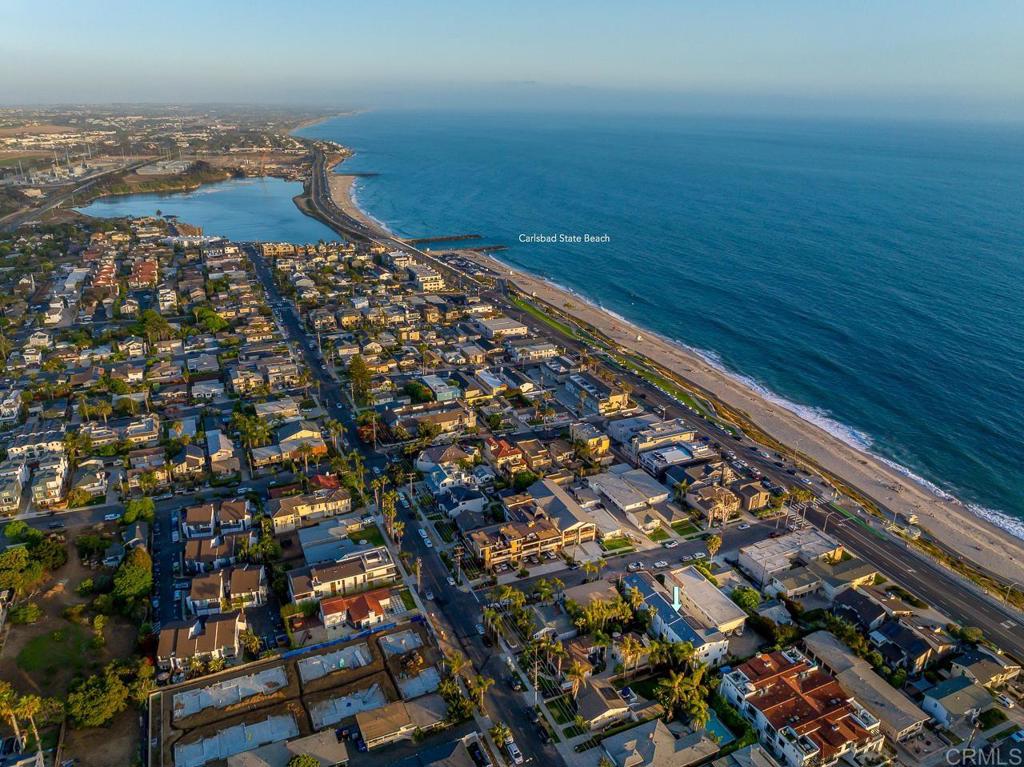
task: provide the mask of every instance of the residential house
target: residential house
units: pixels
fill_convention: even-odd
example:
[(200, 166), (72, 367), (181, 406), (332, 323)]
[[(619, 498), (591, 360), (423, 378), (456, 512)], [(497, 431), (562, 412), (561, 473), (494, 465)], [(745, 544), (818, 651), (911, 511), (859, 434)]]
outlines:
[(440, 695), (431, 694), (407, 701), (396, 701), (370, 711), (361, 711), (355, 715), (355, 723), (367, 747), (371, 749), (403, 739), (412, 738), (415, 732), (424, 733), (441, 726), (446, 720), (447, 707)]
[(939, 725), (948, 729), (957, 725), (970, 725), (979, 715), (993, 706), (994, 702), (992, 695), (987, 689), (966, 676), (955, 676), (934, 686), (925, 693), (922, 707)]
[(728, 654), (728, 638), (716, 626), (703, 621), (701, 614), (691, 612), (681, 598), (682, 588), (673, 584), (671, 593), (647, 572), (626, 574), (622, 584), (627, 594), (636, 588), (653, 616), (648, 630), (654, 636), (664, 641), (675, 642), (688, 642), (693, 648), (695, 659), (714, 667), (724, 662)]
[(349, 596), (341, 596), (322, 599), (320, 603), (320, 617), (329, 637), (336, 631), (345, 625), (358, 629), (365, 629), (383, 622), (392, 603), (392, 597), (390, 588), (384, 588)]
[(706, 762), (719, 750), (719, 746), (702, 730), (678, 738), (659, 717), (618, 733), (605, 738), (600, 743), (600, 748), (615, 767), (688, 767)]
[(285, 497), (273, 499), (269, 502), (268, 513), (273, 523), (275, 533), (290, 531), (319, 519), (346, 513), (351, 510), (351, 495), (344, 489), (318, 491), (312, 494)]
[(168, 625), (161, 629), (158, 640), (157, 663), (160, 668), (186, 672), (194, 660), (205, 662), (215, 658), (229, 660), (240, 656), (239, 634), (247, 627), (244, 611), (216, 615)]

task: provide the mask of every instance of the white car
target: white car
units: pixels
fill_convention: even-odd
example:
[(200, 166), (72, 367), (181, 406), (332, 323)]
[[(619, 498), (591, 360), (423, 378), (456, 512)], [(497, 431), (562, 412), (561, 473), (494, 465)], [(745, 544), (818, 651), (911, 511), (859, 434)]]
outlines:
[(448, 576), (446, 580), (449, 586), (454, 587), (456, 586), (456, 582), (454, 578), (452, 576)]
[(739, 530), (746, 530), (750, 528), (750, 525), (747, 523), (741, 523), (738, 527)]
[(505, 744), (506, 750), (512, 762), (517, 765), (520, 765), (524, 763), (523, 755), (513, 740)]
[(677, 547), (679, 544), (679, 542), (673, 539), (672, 540), (666, 541), (663, 545), (664, 548), (671, 549)]
[(669, 566), (668, 562), (664, 560), (661, 560), (654, 562), (654, 568), (659, 569), (663, 569)]
[(1007, 694), (1002, 694), (997, 697), (997, 701), (1003, 706), (1008, 709), (1011, 709), (1015, 708), (1015, 703)]
[(433, 544), (431, 540), (429, 538), (425, 538), (424, 541), (425, 546), (429, 549), (433, 549)]

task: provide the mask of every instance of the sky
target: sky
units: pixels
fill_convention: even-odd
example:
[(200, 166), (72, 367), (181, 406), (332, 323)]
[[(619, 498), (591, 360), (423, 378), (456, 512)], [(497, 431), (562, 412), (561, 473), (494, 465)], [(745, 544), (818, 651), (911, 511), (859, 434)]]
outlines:
[(349, 108), (388, 106), (507, 106), (656, 108), (710, 111), (842, 114), (1024, 120), (1024, 2), (984, 0), (910, 2), (869, 0), (612, 2), (457, 1), (403, 2), (184, 0), (162, 3), (114, 0), (2, 0), (0, 48), (0, 104), (146, 102), (295, 104)]

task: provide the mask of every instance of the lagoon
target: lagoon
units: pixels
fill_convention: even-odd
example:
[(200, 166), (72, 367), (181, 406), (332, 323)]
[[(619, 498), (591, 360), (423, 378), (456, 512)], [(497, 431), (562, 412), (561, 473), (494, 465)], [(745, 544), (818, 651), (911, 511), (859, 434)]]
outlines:
[(100, 198), (77, 210), (87, 215), (108, 218), (130, 216), (152, 216), (159, 210), (163, 215), (175, 215), (186, 223), (202, 227), (205, 234), (223, 236), (236, 241), (268, 240), (300, 244), (339, 239), (338, 235), (322, 223), (303, 214), (295, 205), (292, 198), (302, 192), (302, 184), (275, 178), (246, 178), (228, 180), (187, 192), (163, 194), (142, 194)]

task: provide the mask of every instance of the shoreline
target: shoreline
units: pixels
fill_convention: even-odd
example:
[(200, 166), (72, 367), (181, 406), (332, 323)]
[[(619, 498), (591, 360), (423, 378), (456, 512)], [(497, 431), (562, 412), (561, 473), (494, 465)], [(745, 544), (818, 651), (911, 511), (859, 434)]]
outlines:
[[(645, 356), (739, 414), (763, 432), (862, 493), (906, 517), (917, 515), (920, 526), (950, 549), (998, 576), (1013, 581), (1024, 578), (1024, 541), (1012, 531), (997, 524), (983, 514), (1002, 514), (964, 504), (908, 469), (870, 451), (870, 447), (850, 442), (804, 416), (800, 411), (814, 412), (813, 408), (788, 401), (744, 375), (726, 369), (709, 354), (637, 324), (606, 309), (584, 295), (474, 250), (459, 253), (507, 277), (527, 296), (533, 295), (561, 312), (595, 328), (619, 345)], [(347, 214), (393, 238), (395, 234), (360, 207), (352, 191), (355, 177), (331, 173), (329, 184), (331, 196), (337, 206)], [(1010, 525), (1018, 521), (1006, 515)], [(836, 428), (847, 428), (836, 421)]]

